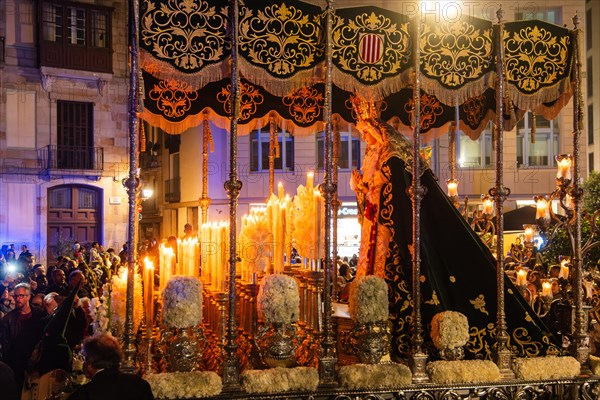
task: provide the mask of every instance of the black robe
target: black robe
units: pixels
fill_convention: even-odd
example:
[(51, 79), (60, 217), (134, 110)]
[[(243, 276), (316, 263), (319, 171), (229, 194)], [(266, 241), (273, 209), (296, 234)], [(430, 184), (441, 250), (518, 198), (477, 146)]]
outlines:
[[(489, 249), (467, 223), (438, 184), (431, 170), (426, 169), (420, 181), (427, 191), (423, 198), (420, 212), (421, 220), (421, 304), (422, 324), (424, 331), (425, 346), (430, 354), (434, 351), (429, 334), (432, 317), (440, 311), (458, 311), (467, 316), (470, 330), (470, 340), (465, 347), (466, 359), (491, 359), (495, 342), (495, 331), (497, 312), (496, 261)], [(396, 360), (407, 360), (410, 353), (410, 342), (412, 314), (412, 259), (409, 247), (412, 243), (412, 202), (406, 190), (412, 185), (412, 175), (407, 169), (407, 164), (398, 156), (392, 156), (382, 164), (381, 171), (389, 181), (381, 189), (378, 222), (388, 227), (393, 234), (386, 256), (385, 277), (390, 289), (390, 317), (393, 323), (392, 342), (392, 358)], [(505, 276), (505, 311), (509, 337), (509, 346), (515, 356), (539, 356), (561, 353), (560, 344), (523, 298), (509, 278)]]

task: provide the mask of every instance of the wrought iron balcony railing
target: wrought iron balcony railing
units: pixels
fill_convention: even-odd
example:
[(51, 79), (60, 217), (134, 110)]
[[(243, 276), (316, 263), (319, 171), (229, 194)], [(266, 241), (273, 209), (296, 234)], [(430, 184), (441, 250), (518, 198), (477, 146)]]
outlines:
[(75, 170), (85, 172), (102, 172), (104, 165), (104, 155), (103, 148), (98, 147), (80, 146), (65, 146), (49, 145), (37, 150), (37, 157), (41, 169), (46, 171), (67, 170)]

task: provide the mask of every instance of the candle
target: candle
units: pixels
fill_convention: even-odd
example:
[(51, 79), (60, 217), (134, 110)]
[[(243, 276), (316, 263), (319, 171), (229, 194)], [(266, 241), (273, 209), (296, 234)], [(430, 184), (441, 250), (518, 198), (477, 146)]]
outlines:
[(524, 269), (522, 269), (517, 272), (516, 286), (526, 286), (527, 284), (527, 271)]
[(560, 265), (561, 267), (559, 274), (559, 278), (568, 279), (569, 275), (569, 266), (570, 260), (567, 256), (567, 258), (563, 258)]
[(526, 243), (530, 243), (534, 241), (533, 240), (535, 232), (534, 226), (530, 225), (524, 225), (524, 233), (525, 241)]
[(552, 283), (548, 281), (544, 281), (543, 283), (542, 281), (542, 296), (551, 298), (553, 297), (552, 288)]
[(550, 219), (549, 207), (549, 203), (547, 199), (545, 197), (541, 196), (536, 196), (534, 199), (536, 203), (536, 220), (544, 220), (546, 221)]
[(313, 173), (312, 171), (307, 173), (306, 188), (313, 188), (314, 180), (314, 171)]
[(489, 196), (485, 196), (483, 199), (483, 209), (482, 211), (484, 215), (486, 215), (491, 216), (493, 213), (493, 208), (494, 204), (492, 200)]
[(292, 236), (293, 232), (292, 215), (292, 202), (290, 196), (286, 194), (284, 201), (283, 209), (285, 225), (284, 238), (285, 252), (287, 263), (290, 264), (292, 263), (291, 257), (292, 251)]
[(159, 290), (162, 291), (166, 285), (166, 284), (174, 272), (175, 260), (175, 255), (174, 250), (170, 247), (166, 247), (163, 243), (159, 248), (161, 255), (160, 276), (159, 274), (160, 284)]
[(154, 312), (154, 266), (152, 261), (147, 257), (144, 260), (144, 272), (143, 279), (144, 300), (146, 316), (146, 325), (149, 329), (153, 326)]
[(454, 179), (449, 179), (447, 182), (447, 193), (449, 197), (453, 197), (458, 196), (458, 180)]
[(278, 197), (280, 200), (284, 198), (284, 188), (282, 182), (279, 182), (278, 185)]
[(571, 174), (570, 170), (572, 162), (571, 155), (567, 154), (561, 154), (556, 157), (557, 164), (558, 170), (556, 177), (558, 179), (562, 179), (571, 180)]

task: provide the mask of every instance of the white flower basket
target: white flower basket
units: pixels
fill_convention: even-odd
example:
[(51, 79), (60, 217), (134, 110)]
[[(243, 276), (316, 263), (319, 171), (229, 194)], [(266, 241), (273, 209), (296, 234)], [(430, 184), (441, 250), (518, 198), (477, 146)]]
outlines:
[(387, 320), (389, 316), (388, 286), (384, 279), (380, 277), (372, 275), (368, 275), (360, 278), (355, 281), (350, 288), (349, 305), (349, 310), (350, 318), (354, 321), (362, 324), (379, 322)]
[(220, 395), (222, 388), (222, 381), (218, 374), (212, 371), (174, 372), (154, 374), (147, 375), (144, 377), (150, 385), (154, 396), (158, 399), (172, 399), (195, 398), (214, 396)]
[(172, 328), (186, 328), (198, 326), (202, 319), (202, 284), (196, 277), (186, 276), (173, 276), (168, 282), (162, 293), (163, 303), (163, 312), (162, 323), (165, 327)]
[(455, 349), (463, 346), (469, 341), (469, 330), (467, 317), (460, 312), (450, 311), (445, 311), (435, 315), (432, 319), (431, 326), (431, 336), (435, 346), (439, 349)]
[(298, 318), (300, 301), (298, 287), (296, 280), (292, 277), (285, 275), (278, 274), (274, 275), (269, 275), (265, 276), (260, 286), (257, 302), (259, 312), (265, 321), (274, 324), (287, 324), (295, 322)]

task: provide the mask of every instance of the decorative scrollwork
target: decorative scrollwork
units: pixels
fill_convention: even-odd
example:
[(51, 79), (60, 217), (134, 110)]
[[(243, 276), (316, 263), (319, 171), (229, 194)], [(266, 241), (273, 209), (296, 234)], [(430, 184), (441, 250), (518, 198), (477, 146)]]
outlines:
[(323, 56), (324, 50), (322, 37), (323, 32), (315, 17), (311, 17), (298, 8), (283, 3), (279, 5), (275, 4), (255, 10), (245, 7), (243, 16), (240, 20), (239, 43), (240, 52), (255, 64), (268, 69), (269, 73), (280, 78), (289, 77), (301, 69), (313, 67), (317, 60)]
[(216, 7), (208, 1), (178, 0), (158, 1), (158, 5), (153, 1), (146, 0), (145, 5), (145, 10), (141, 18), (141, 30), (140, 39), (143, 45), (151, 52), (154, 57), (167, 61), (186, 73), (193, 73), (199, 71), (208, 64), (215, 63), (223, 60), (229, 51), (231, 46), (227, 32), (229, 25), (227, 7)]
[[(434, 96), (424, 92), (422, 92), (420, 100), (421, 113), (420, 118), (420, 125), (421, 131), (427, 131), (435, 125), (438, 117), (444, 112), (443, 108), (439, 100)], [(411, 98), (404, 107), (406, 112), (409, 113), (411, 121), (414, 121), (414, 99)]]
[(492, 62), (492, 30), (491, 25), (486, 29), (479, 29), (474, 25), (466, 21), (458, 21), (448, 23), (424, 24), (420, 40), (421, 67), (425, 75), (429, 77), (434, 78), (447, 87), (456, 88), (467, 82), (480, 78), (490, 66)]
[[(242, 82), (240, 86), (240, 112), (239, 119), (243, 121), (249, 120), (256, 112), (259, 105), (264, 102), (264, 96), (257, 87), (249, 83)], [(229, 84), (218, 93), (217, 94), (217, 101), (223, 104), (224, 110), (227, 114), (231, 112), (231, 85)]]
[(372, 84), (394, 75), (405, 69), (408, 65), (411, 54), (409, 43), (408, 23), (397, 24), (382, 14), (378, 15), (372, 12), (358, 15), (348, 20), (338, 15), (335, 16), (332, 32), (333, 42), (333, 52), (332, 57), (335, 64), (343, 71), (349, 73), (362, 82)]
[(466, 117), (468, 125), (474, 127), (478, 125), (483, 118), (486, 110), (485, 103), (485, 94), (483, 94), (478, 96), (472, 97), (468, 99), (463, 103), (462, 107)]
[(565, 76), (569, 65), (568, 60), (570, 39), (568, 35), (558, 36), (546, 28), (535, 25), (526, 27), (513, 32), (505, 31), (504, 37), (506, 68), (506, 75), (509, 83), (515, 84), (524, 93), (534, 93), (542, 87), (552, 85)]
[(426, 391), (422, 391), (418, 393), (411, 399), (416, 400), (436, 400), (435, 393), (435, 392)]
[(310, 124), (317, 118), (321, 116), (322, 109), (324, 108), (324, 101), (323, 94), (318, 90), (313, 87), (302, 87), (291, 94), (282, 98), (283, 104), (287, 106), (290, 115), (293, 116), (295, 121), (300, 124)]
[(155, 85), (148, 93), (150, 99), (156, 102), (157, 109), (161, 111), (165, 117), (172, 118), (179, 118), (183, 116), (190, 110), (193, 101), (197, 100), (198, 96), (198, 92), (192, 89), (189, 84), (175, 80), (161, 80), (158, 85)]

